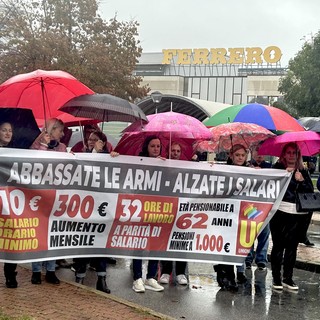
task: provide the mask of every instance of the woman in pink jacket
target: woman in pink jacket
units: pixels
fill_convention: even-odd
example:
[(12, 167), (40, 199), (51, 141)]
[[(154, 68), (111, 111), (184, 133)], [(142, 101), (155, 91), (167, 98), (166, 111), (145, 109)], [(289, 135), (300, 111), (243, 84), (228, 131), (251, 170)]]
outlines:
[[(51, 151), (66, 152), (67, 150), (66, 145), (60, 142), (60, 140), (64, 134), (64, 124), (60, 119), (52, 118), (46, 121), (46, 125), (41, 134), (37, 138), (32, 145), (31, 148), (32, 149)], [(42, 264), (44, 264), (46, 268), (46, 273), (45, 280), (49, 283), (55, 284), (59, 284), (60, 282), (55, 273), (56, 260), (51, 260), (45, 261), (32, 262), (32, 273), (31, 284), (41, 284), (41, 276)]]

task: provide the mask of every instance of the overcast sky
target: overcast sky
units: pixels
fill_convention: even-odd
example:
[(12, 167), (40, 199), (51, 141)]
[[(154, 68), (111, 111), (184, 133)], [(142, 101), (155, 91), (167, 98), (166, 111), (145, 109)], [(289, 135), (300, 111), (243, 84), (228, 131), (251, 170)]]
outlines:
[(310, 40), (320, 29), (320, 0), (227, 0), (102, 0), (100, 7), (102, 17), (107, 20), (117, 15), (118, 20), (126, 21), (135, 20), (139, 22), (139, 38), (144, 52), (160, 52), (164, 49), (226, 48), (245, 47), (259, 47), (263, 49), (272, 45), (278, 46), (282, 51), (281, 65), (286, 67), (290, 58), (294, 57), (302, 47), (305, 39)]

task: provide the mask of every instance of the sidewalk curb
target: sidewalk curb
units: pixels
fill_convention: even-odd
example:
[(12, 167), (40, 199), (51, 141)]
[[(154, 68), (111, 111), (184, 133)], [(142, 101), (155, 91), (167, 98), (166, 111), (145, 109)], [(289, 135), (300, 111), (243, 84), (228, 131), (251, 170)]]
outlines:
[(75, 282), (66, 280), (60, 280), (71, 285), (76, 286), (84, 290), (95, 293), (95, 294), (100, 295), (113, 301), (127, 306), (137, 310), (142, 313), (144, 313), (149, 314), (160, 319), (167, 320), (176, 320), (176, 319), (164, 314), (157, 312), (152, 309), (143, 306), (129, 301), (121, 298), (114, 295), (105, 293), (90, 287), (84, 286), (86, 285), (79, 284)]

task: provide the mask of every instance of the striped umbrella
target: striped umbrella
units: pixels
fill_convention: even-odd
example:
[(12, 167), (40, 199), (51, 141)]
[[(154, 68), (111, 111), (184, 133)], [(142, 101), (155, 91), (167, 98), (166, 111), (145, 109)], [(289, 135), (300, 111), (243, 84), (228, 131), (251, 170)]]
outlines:
[(209, 127), (216, 126), (224, 123), (237, 122), (251, 123), (259, 125), (267, 129), (277, 133), (282, 133), (288, 131), (304, 131), (305, 129), (301, 126), (297, 120), (287, 113), (281, 109), (270, 106), (254, 103), (235, 105), (226, 108), (217, 113), (203, 123)]

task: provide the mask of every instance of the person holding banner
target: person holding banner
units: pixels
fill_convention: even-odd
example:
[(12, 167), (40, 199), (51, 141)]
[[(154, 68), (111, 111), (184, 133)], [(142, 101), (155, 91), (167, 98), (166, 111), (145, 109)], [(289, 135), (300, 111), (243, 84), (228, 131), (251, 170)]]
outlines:
[[(0, 121), (0, 147), (10, 147), (10, 145), (13, 135), (13, 129), (12, 124), (8, 122), (4, 122)], [(9, 288), (17, 288), (18, 284), (17, 280), (16, 279), (17, 271), (16, 273), (17, 264), (15, 263), (4, 263), (4, 273), (6, 280), (6, 287)]]
[[(159, 292), (164, 290), (164, 287), (159, 284), (155, 279), (157, 273), (158, 265), (158, 260), (149, 260), (148, 263), (147, 273), (145, 282), (143, 282), (142, 277), (142, 259), (133, 259), (133, 284), (132, 289), (136, 292), (140, 293), (145, 292), (145, 288), (150, 290)], [(161, 149), (162, 147), (160, 139), (155, 135), (151, 135), (146, 137), (143, 143), (142, 150), (139, 154), (139, 156), (165, 159), (161, 157)]]
[[(64, 123), (59, 119), (55, 118), (51, 118), (46, 121), (46, 126), (44, 127), (42, 132), (34, 142), (31, 147), (31, 149), (51, 151), (66, 152), (67, 150), (66, 145), (60, 142), (60, 140), (64, 134)], [(46, 270), (45, 280), (49, 283), (54, 284), (60, 284), (60, 281), (55, 274), (56, 260), (51, 260), (47, 261), (42, 261), (32, 262), (32, 273), (31, 284), (41, 284), (41, 274), (42, 264), (46, 265), (45, 266)]]
[(91, 133), (96, 131), (100, 131), (100, 129), (98, 125), (94, 124), (88, 124), (83, 126), (83, 140), (78, 141), (73, 147), (72, 145), (71, 151), (76, 153), (79, 152), (86, 152), (86, 150), (88, 147), (88, 140)]
[[(226, 265), (220, 264), (214, 266), (214, 269), (217, 273), (217, 281), (219, 285), (222, 289), (227, 289), (233, 291), (238, 291), (238, 287), (235, 281), (234, 265)], [(240, 144), (236, 144), (231, 148), (227, 162), (228, 165), (245, 166), (250, 166), (247, 162), (248, 152), (244, 146)], [(246, 283), (247, 279), (244, 273), (244, 264), (236, 267), (237, 269), (237, 282), (241, 284)]]
[[(273, 289), (278, 290), (285, 288), (295, 291), (299, 289), (298, 285), (293, 281), (293, 269), (295, 265), (297, 253), (297, 249), (301, 235), (304, 231), (303, 225), (308, 213), (306, 212), (297, 212), (296, 207), (296, 192), (313, 192), (314, 189), (313, 184), (307, 169), (304, 167), (300, 150), (296, 143), (290, 142), (283, 147), (279, 160), (275, 163), (274, 168), (286, 170), (293, 173), (291, 179), (284, 196), (277, 211), (270, 221), (270, 227), (273, 244), (271, 255), (271, 265), (273, 280)], [(281, 277), (282, 264), (283, 266), (283, 272)]]
[[(109, 294), (111, 291), (108, 287), (106, 281), (106, 275), (107, 261), (111, 258), (103, 257), (99, 257), (95, 258), (75, 258), (74, 261), (75, 277), (76, 275), (75, 281), (78, 283), (83, 284), (86, 273), (87, 266), (89, 263), (91, 267), (95, 269), (98, 279), (96, 285), (96, 289)], [(85, 152), (90, 153), (109, 153), (107, 146), (107, 138), (105, 134), (99, 130), (91, 132), (87, 140), (87, 147)], [(113, 151), (110, 153), (111, 157), (115, 157), (119, 155), (119, 153)]]
[[(183, 261), (177, 261), (175, 262), (176, 274), (176, 279), (178, 284), (183, 285), (187, 285), (188, 281), (186, 276), (186, 272), (187, 262)], [(173, 261), (161, 261), (161, 272), (160, 283), (163, 284), (168, 284), (170, 281), (170, 275), (172, 274), (173, 268)], [(177, 142), (172, 142), (170, 150), (170, 159), (179, 160), (180, 158), (182, 149), (180, 144)]]
[[(268, 223), (257, 237), (257, 243), (256, 252), (253, 245), (248, 255), (245, 260), (246, 269), (250, 270), (252, 266), (254, 260), (259, 271), (265, 271), (268, 261), (268, 251), (270, 232), (270, 227)], [(250, 162), (250, 166), (257, 168), (271, 168), (271, 163), (265, 161), (264, 156), (258, 154), (258, 149), (253, 152), (252, 158)]]

